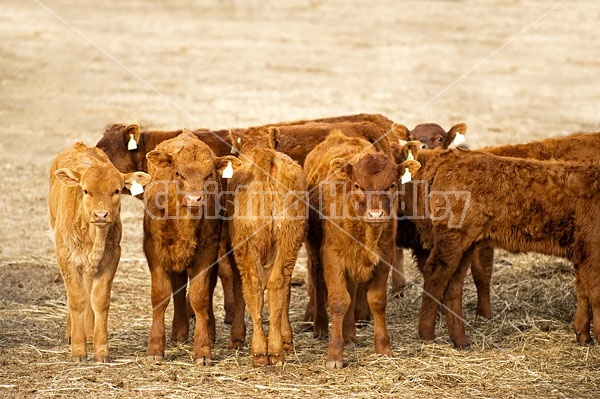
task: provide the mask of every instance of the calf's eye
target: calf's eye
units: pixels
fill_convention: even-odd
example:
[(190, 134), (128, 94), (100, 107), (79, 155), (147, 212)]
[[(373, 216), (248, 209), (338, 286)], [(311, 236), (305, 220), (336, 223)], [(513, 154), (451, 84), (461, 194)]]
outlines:
[(390, 189), (390, 190), (394, 190), (396, 188), (396, 184), (395, 183), (391, 184)]
[(443, 136), (442, 138), (441, 136), (437, 138), (438, 143), (439, 142), (443, 141)]
[(356, 183), (354, 183), (354, 190), (360, 190), (360, 186)]
[(85, 188), (83, 191), (84, 195), (87, 195), (88, 193), (88, 192)]
[(120, 193), (120, 189), (116, 189), (115, 192), (115, 194), (119, 194)]

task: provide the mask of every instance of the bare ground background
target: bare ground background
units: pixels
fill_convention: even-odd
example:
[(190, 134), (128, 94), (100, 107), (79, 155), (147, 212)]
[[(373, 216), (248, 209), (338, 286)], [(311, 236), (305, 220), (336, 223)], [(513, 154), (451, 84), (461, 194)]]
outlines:
[(237, 353), (226, 349), (228, 330), (223, 324), (220, 290), (217, 294), (218, 339), (214, 347), (215, 366), (203, 370), (192, 366), (192, 344), (169, 345), (166, 362), (149, 365), (144, 359), (150, 321), (149, 278), (141, 246), (142, 204), (131, 198), (123, 198), (123, 256), (114, 285), (109, 325), (112, 365), (68, 363), (69, 347), (63, 338), (66, 307), (64, 288), (53, 255), (46, 212), (47, 172), (52, 157), (78, 139), (94, 145), (105, 127), (114, 122), (140, 122), (144, 128), (223, 128), (361, 112), (378, 112), (409, 126), (432, 120), (445, 126), (466, 121), (470, 147), (526, 141), (577, 131), (599, 131), (600, 65), (600, 4), (595, 1), (334, 1), (300, 0), (281, 2), (237, 1), (149, 1), (3, 0), (0, 4), (0, 360), (0, 397), (104, 396), (119, 397), (190, 397), (203, 395), (237, 397), (287, 396), (292, 397), (597, 397), (600, 387), (600, 353), (597, 346), (576, 346), (571, 326), (575, 307), (572, 266), (568, 262), (537, 255), (512, 255), (498, 251), (492, 298), (494, 317), (491, 321), (474, 320), (475, 297), (469, 276), (464, 303), (474, 350), (462, 353), (451, 348), (442, 321), (435, 344), (422, 344), (416, 334), (421, 280), (412, 264), (407, 267), (413, 285), (404, 298), (391, 300), (388, 311), (394, 357), (382, 359), (373, 354), (371, 325), (359, 331), (359, 345), (345, 349), (346, 369), (328, 373), (323, 366), (328, 343), (299, 330), (306, 299), (300, 258), (291, 309), (296, 346), (285, 367), (252, 368), (247, 349)]

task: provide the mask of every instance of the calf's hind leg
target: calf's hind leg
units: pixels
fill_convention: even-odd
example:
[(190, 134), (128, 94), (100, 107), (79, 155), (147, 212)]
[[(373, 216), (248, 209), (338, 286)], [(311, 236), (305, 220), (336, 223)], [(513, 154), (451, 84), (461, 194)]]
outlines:
[[(242, 281), (242, 289), (245, 301), (252, 319), (253, 331), (251, 342), (252, 361), (255, 366), (265, 366), (269, 364), (268, 349), (268, 343), (262, 327), (262, 311), (264, 304), (264, 294), (261, 277), (262, 267), (258, 254), (248, 245), (243, 249), (247, 249), (243, 255), (237, 258)], [(280, 312), (277, 316), (280, 318)]]

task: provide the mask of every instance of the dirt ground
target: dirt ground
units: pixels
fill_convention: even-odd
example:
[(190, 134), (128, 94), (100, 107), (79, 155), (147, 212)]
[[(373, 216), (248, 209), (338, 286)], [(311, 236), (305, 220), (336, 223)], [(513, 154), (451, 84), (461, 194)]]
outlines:
[(327, 342), (302, 331), (301, 317), (306, 304), (302, 258), (297, 268), (291, 311), (296, 347), (285, 366), (253, 369), (247, 349), (236, 352), (226, 349), (229, 329), (223, 324), (221, 293), (217, 293), (218, 336), (214, 349), (215, 366), (200, 370), (193, 365), (191, 343), (168, 346), (166, 360), (158, 365), (146, 363), (145, 354), (151, 315), (148, 274), (141, 246), (142, 203), (129, 197), (123, 199), (123, 255), (115, 281), (109, 321), (109, 342), (114, 363), (105, 366), (89, 362), (81, 365), (68, 362), (69, 347), (63, 338), (66, 307), (64, 288), (54, 257), (45, 202), (50, 161), (61, 150), (79, 140), (94, 145), (107, 125), (117, 122), (138, 122), (145, 128), (224, 128), (362, 112), (378, 112), (410, 127), (431, 120), (446, 126), (466, 121), (470, 147), (526, 141), (578, 131), (599, 131), (600, 65), (600, 3), (593, 1), (380, 1), (376, 2), (300, 0), (273, 2), (230, 0), (148, 0), (85, 2), (73, 0), (3, 0), (0, 15), (0, 343), (0, 397), (193, 397), (207, 394), (216, 397), (446, 397), (450, 398), (597, 397), (600, 390), (600, 353), (597, 346), (578, 347), (571, 327), (575, 308), (572, 264), (539, 255), (513, 255), (498, 251), (493, 284), (493, 320), (474, 320), (475, 298), (470, 276), (464, 303), (473, 350), (455, 351), (446, 337), (444, 322), (439, 323), (437, 342), (427, 345), (418, 340), (416, 329), (421, 280), (412, 264), (406, 265), (412, 284), (404, 298), (391, 300), (387, 311), (394, 358), (374, 356), (372, 325), (360, 330), (358, 344), (345, 350), (347, 367), (334, 373), (325, 370)]

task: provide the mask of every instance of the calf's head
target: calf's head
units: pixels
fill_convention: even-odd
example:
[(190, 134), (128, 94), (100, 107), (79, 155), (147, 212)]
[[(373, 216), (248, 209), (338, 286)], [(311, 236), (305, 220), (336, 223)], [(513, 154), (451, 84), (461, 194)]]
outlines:
[(240, 165), (240, 161), (232, 156), (216, 157), (213, 151), (188, 130), (184, 129), (183, 133), (173, 139), (165, 141), (146, 155), (149, 165), (150, 174), (156, 179), (158, 175), (162, 179), (177, 182), (177, 203), (185, 208), (196, 209), (207, 206), (211, 207), (215, 205), (215, 197), (220, 187), (221, 173), (228, 167), (235, 169)]
[(140, 155), (144, 153), (137, 147), (141, 144), (140, 140), (141, 136), (140, 126), (137, 124), (123, 125), (125, 124), (114, 124), (107, 129), (102, 138), (97, 142), (96, 146), (105, 152), (111, 161), (118, 170), (126, 173), (142, 169), (143, 154), (140, 158)]
[(414, 127), (412, 131), (401, 125), (395, 125), (396, 129), (403, 132), (400, 136), (405, 136), (409, 140), (420, 141), (420, 149), (435, 149), (437, 148), (446, 149), (454, 143), (458, 145), (465, 139), (459, 135), (465, 135), (467, 128), (466, 124), (460, 123), (453, 126), (446, 132), (440, 125), (433, 123), (424, 123)]
[(231, 130), (230, 135), (232, 146), (234, 152), (244, 153), (254, 148), (260, 148), (277, 149), (280, 141), (280, 132), (278, 128), (274, 126), (267, 126), (265, 127), (251, 127), (244, 132)]
[(68, 168), (61, 168), (55, 171), (55, 176), (62, 184), (72, 187), (79, 187), (82, 197), (83, 216), (91, 223), (101, 227), (113, 223), (120, 210), (120, 201), (122, 192), (125, 187), (129, 189), (136, 183), (145, 186), (150, 180), (150, 176), (143, 172), (135, 172), (124, 174), (120, 173), (112, 164), (108, 163), (102, 164), (94, 164), (83, 172)]
[[(330, 167), (339, 179), (351, 184), (348, 191), (348, 184), (345, 192), (349, 193), (347, 202), (349, 215), (365, 222), (374, 223), (383, 222), (395, 216), (395, 208), (396, 192), (402, 175), (407, 172), (413, 174), (419, 169), (420, 163), (412, 159), (405, 160), (396, 165), (386, 153), (377, 152), (364, 155), (354, 163), (349, 163), (341, 158), (333, 159), (330, 163)], [(418, 143), (410, 142), (404, 146), (411, 149), (411, 158), (416, 156), (418, 149)]]

